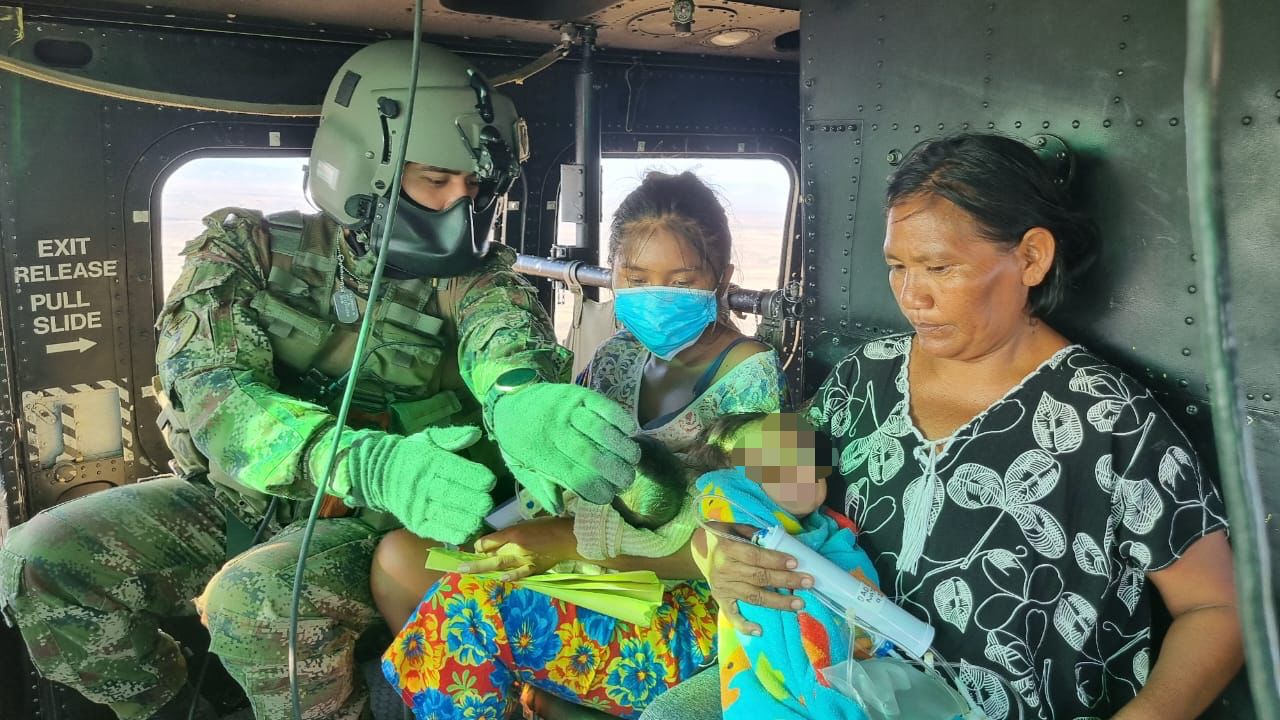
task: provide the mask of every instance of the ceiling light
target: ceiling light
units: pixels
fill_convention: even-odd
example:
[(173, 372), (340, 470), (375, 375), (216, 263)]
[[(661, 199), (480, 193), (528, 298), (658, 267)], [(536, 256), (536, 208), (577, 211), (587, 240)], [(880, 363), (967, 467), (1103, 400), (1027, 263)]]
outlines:
[(756, 30), (741, 28), (727, 29), (713, 34), (707, 37), (706, 42), (717, 47), (734, 47), (755, 39), (759, 34)]

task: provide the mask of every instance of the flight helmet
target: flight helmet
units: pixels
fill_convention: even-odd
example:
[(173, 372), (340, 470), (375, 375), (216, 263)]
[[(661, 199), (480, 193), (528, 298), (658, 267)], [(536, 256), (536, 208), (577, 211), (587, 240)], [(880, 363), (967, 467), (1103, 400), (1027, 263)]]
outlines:
[[(411, 40), (382, 41), (359, 50), (338, 70), (326, 94), (308, 168), (308, 188), (316, 205), (343, 225), (366, 234), (376, 252), (387, 252), (387, 274), (397, 278), (454, 277), (476, 268), (488, 251), (488, 239), (498, 202), (518, 176), (528, 148), (527, 129), (509, 98), (497, 93), (474, 67), (455, 54), (429, 44), (422, 44), (413, 118), (408, 118), (407, 107)], [(476, 175), (480, 190), (474, 199), (464, 196), (445, 208), (427, 208), (402, 193), (393, 218), (389, 212), (394, 175), (402, 171), (394, 157), (406, 126), (410, 133), (405, 161)], [(392, 223), (386, 246), (381, 247), (385, 223)]]

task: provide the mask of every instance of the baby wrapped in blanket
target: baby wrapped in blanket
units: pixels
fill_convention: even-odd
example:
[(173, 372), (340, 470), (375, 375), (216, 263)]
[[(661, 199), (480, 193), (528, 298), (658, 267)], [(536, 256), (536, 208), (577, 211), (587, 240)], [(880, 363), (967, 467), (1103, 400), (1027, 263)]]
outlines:
[[(875, 585), (878, 577), (867, 555), (859, 548), (851, 521), (822, 507), (826, 494), (826, 477), (831, 471), (831, 446), (795, 413), (725, 417), (709, 435), (707, 452), (722, 452), (733, 467), (708, 473), (698, 480), (702, 518), (736, 526), (738, 534), (750, 534), (750, 529), (781, 525), (787, 532), (863, 582)], [(763, 628), (759, 637), (737, 633), (722, 610), (719, 615), (718, 645), (723, 713), (726, 719), (821, 718), (861, 720), (867, 717), (859, 706), (830, 685), (819, 671), (850, 658), (850, 631), (843, 620), (809, 589), (794, 592), (806, 602), (802, 610), (791, 612), (738, 603), (741, 615)], [(872, 639), (860, 633), (854, 654), (863, 658), (872, 650)]]

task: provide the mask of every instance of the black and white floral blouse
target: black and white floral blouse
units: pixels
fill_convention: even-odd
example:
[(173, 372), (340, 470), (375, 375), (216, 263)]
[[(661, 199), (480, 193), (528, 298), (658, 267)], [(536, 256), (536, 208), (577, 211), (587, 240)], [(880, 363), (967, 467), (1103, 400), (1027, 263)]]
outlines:
[(832, 437), (839, 453), (839, 482), (831, 487), (827, 500), (859, 524), (861, 544), (873, 558), (884, 592), (937, 628), (935, 647), (945, 661), (959, 665), (961, 678), (992, 719), (1017, 718), (1019, 700), (1026, 718), (1061, 719), (1108, 717), (1138, 693), (1150, 670), (1150, 594), (1145, 575), (1170, 565), (1198, 538), (1226, 526), (1222, 501), (1203, 473), (1186, 439), (1144, 386), (1076, 344), (1059, 351), (1000, 399), (949, 437), (928, 442), (911, 421), (908, 366), (912, 337), (906, 334), (868, 342), (842, 360), (823, 384), (810, 413)]

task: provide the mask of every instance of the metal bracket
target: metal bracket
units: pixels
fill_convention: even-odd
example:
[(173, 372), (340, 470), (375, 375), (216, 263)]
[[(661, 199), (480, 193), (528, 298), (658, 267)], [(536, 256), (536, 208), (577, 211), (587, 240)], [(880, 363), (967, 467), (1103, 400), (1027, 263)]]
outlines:
[(1029, 137), (1032, 148), (1040, 158), (1056, 184), (1069, 187), (1074, 179), (1076, 164), (1075, 154), (1063, 140), (1057, 136), (1049, 134), (1039, 134)]
[(585, 213), (584, 201), (586, 191), (585, 182), (585, 169), (581, 164), (573, 163), (567, 163), (560, 166), (561, 173), (560, 194), (558, 206), (560, 222), (573, 223), (584, 223)]

